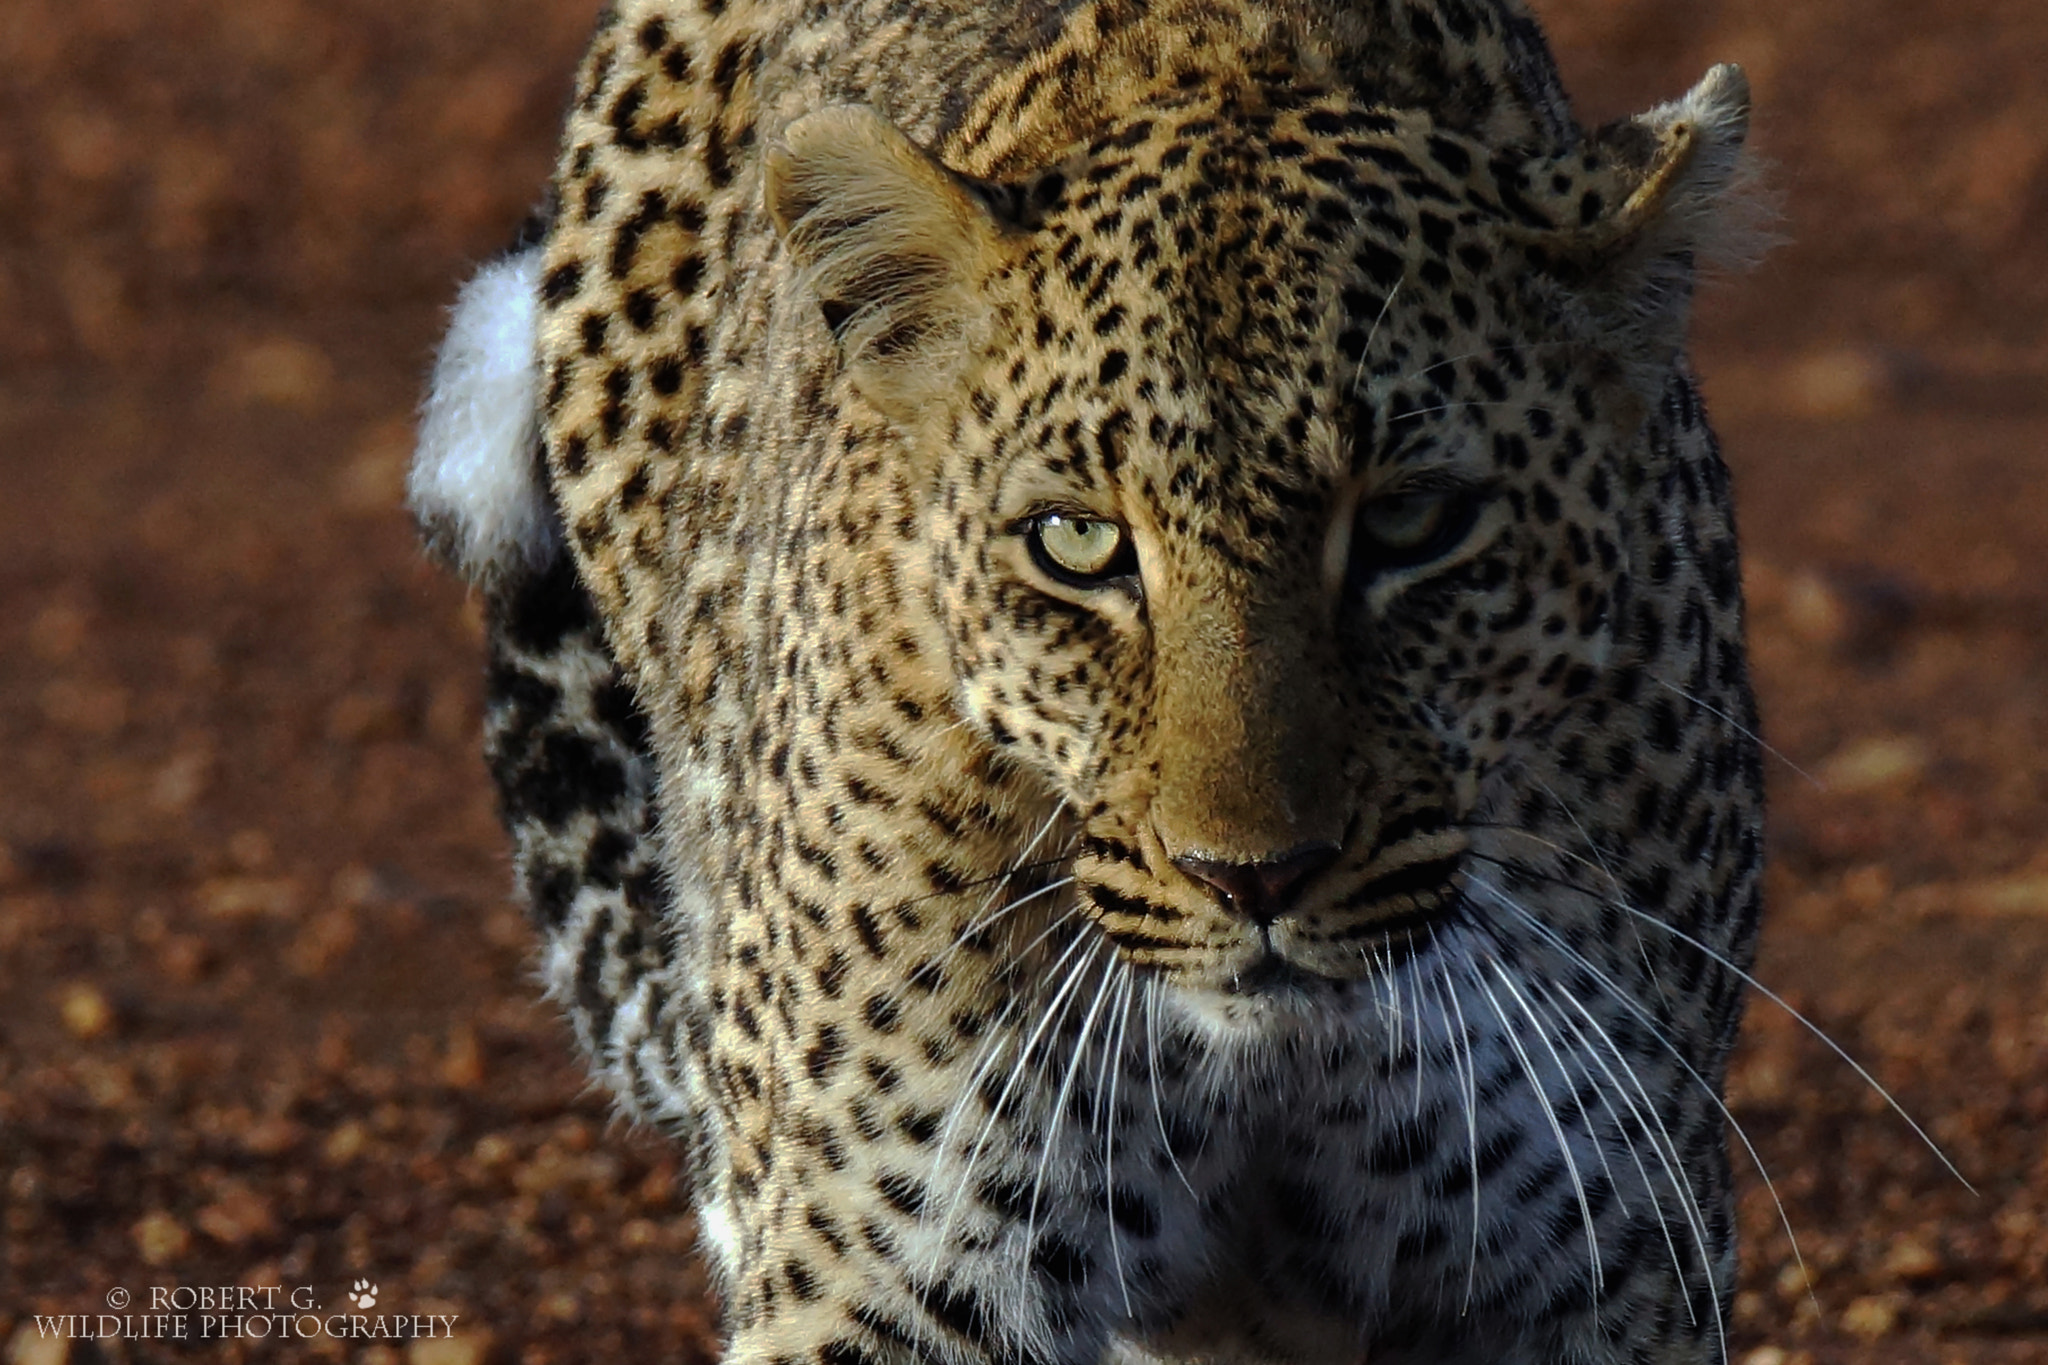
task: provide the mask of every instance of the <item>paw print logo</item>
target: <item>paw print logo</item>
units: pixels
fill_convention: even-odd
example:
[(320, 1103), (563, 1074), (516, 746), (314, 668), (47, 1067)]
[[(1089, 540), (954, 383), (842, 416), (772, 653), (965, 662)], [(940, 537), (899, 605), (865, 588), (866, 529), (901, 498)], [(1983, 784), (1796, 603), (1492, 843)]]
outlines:
[(350, 1302), (359, 1310), (369, 1310), (376, 1305), (379, 1286), (364, 1279), (359, 1279), (354, 1282), (354, 1288), (346, 1295)]

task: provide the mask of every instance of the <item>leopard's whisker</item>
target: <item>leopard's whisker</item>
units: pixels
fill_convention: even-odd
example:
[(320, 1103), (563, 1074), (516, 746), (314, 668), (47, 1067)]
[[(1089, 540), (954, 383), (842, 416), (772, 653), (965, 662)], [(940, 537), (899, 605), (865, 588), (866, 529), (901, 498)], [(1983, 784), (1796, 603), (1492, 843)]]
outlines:
[(1634, 1016), (1717, 1109), (1746, 1150), (1772, 1196), (1803, 1276), (1806, 1268), (1788, 1214), (1764, 1163), (1748, 1134), (1714, 1086), (1699, 1073), (1649, 1012), (1631, 998), (1610, 976), (1527, 911), (1486, 882), (1475, 878), (1473, 884), (1486, 891), (1547, 943), (1589, 975), (1617, 1003)]
[(1409, 382), (1424, 379), (1428, 371), (1441, 365), (1456, 365), (1468, 360), (1497, 358), (1504, 353), (1518, 355), (1553, 349), (1568, 349), (1572, 343), (1556, 340), (1538, 340), (1540, 341), (1497, 344), (1482, 350), (1472, 350), (1455, 355), (1432, 359), (1428, 364), (1405, 372), (1399, 376), (1399, 382)]
[[(1568, 804), (1538, 775), (1533, 766), (1525, 761), (1522, 765), (1524, 771), (1573, 827), (1613, 889), (1615, 896), (1626, 895), (1622, 884), (1589, 832)], [(1638, 954), (1648, 978), (1669, 1007), (1672, 1000), (1641, 937), (1640, 931), (1632, 923), (1630, 931), (1636, 942)]]
[[(1102, 1132), (1104, 1169), (1103, 1206), (1112, 1261), (1125, 1314), (1129, 1317), (1135, 1315), (1126, 1278), (1114, 1205), (1115, 1192), (1114, 1159), (1115, 1136), (1120, 1127), (1117, 1098), (1130, 1017), (1134, 978), (1131, 968), (1119, 958), (1112, 958), (1119, 977), (1117, 1003), (1114, 1007), (1116, 1029), (1114, 1046), (1108, 1049), (1107, 1122), (1098, 1122)], [(1103, 1087), (1098, 1075), (1098, 1092)]]
[[(1006, 871), (1005, 877), (1016, 875), (1023, 869), (1035, 866), (1031, 861), (1031, 856), (1063, 816), (1068, 813), (1067, 803), (1062, 799), (1054, 802), (1045, 819), (1029, 839)], [(981, 908), (986, 911), (1000, 892), (1004, 882), (998, 881)], [(1067, 846), (1057, 857), (1062, 863), (1071, 856), (1074, 840), (1070, 838)]]
[(1577, 1085), (1572, 1081), (1572, 1067), (1566, 1062), (1567, 1053), (1578, 1066), (1578, 1074), (1605, 1108), (1610, 1120), (1618, 1123), (1611, 1105), (1581, 1056), (1568, 1045), (1561, 1051), (1557, 1045), (1557, 1036), (1546, 1022), (1548, 1016), (1513, 979), (1514, 973), (1507, 973), (1503, 983), (1534, 1028), (1538, 1039), (1556, 1067), (1561, 1080), (1570, 1092), (1570, 1101), (1601, 1164), (1602, 1172), (1620, 1208), (1627, 1213), (1626, 1200), (1615, 1177), (1610, 1156)]
[[(1563, 997), (1598, 1035), (1609, 1052), (1619, 1063), (1656, 1126), (1652, 1141), (1681, 1205), (1706, 1281), (1706, 1291), (1714, 1308), (1716, 1329), (1726, 1358), (1726, 1334), (1719, 1298), (1713, 1286), (1711, 1260), (1707, 1252), (1705, 1215), (1668, 1124), (1636, 1070), (1603, 1024), (1577, 996), (1563, 991)], [(1676, 1056), (1675, 1048), (1654, 1021), (1645, 1019), (1647, 1030), (1665, 1050)], [(1590, 963), (1580, 959), (1581, 968), (1593, 972), (1597, 983), (1611, 995), (1618, 989)], [(1682, 1270), (1677, 1273), (1691, 1313), (1691, 1291)], [(1768, 1173), (1758, 1161), (1758, 1167), (1775, 1202), (1777, 1195)], [(1778, 1204), (1781, 1219), (1786, 1218), (1782, 1203)], [(1693, 1079), (1704, 1087), (1705, 1082), (1694, 1073)], [(1792, 1246), (1797, 1259), (1799, 1250), (1795, 1239)]]
[[(1042, 897), (1054, 894), (1074, 883), (1076, 878), (1068, 875), (1035, 889), (1014, 901), (1010, 901), (977, 919), (961, 931), (949, 944), (930, 959), (928, 966), (934, 967), (942, 964), (980, 933), (1000, 922)], [(1046, 937), (1042, 934), (1022, 951), (1027, 953)], [(1054, 927), (1079, 913), (1078, 908), (1073, 908), (1069, 916), (1056, 921)]]
[(1101, 981), (1080, 1025), (1065, 1074), (1055, 1095), (1042, 1145), (1026, 1221), (1025, 1247), (1034, 1244), (1038, 1215), (1052, 1156), (1058, 1142), (1075, 1082), (1109, 987), (1115, 979), (1119, 960), (1113, 949), (1105, 963)]
[[(1559, 998), (1570, 994), (1539, 979), (1531, 978), (1527, 986), (1550, 1004), (1561, 1025), (1577, 1039), (1583, 1056), (1599, 1067), (1651, 1147), (1664, 1176), (1680, 1203), (1690, 1231), (1705, 1255), (1701, 1229), (1693, 1225), (1697, 1207), (1688, 1186), (1680, 1187), (1680, 1178), (1657, 1132), (1651, 1129), (1652, 1119), (1661, 1126), (1661, 1118), (1652, 1111), (1648, 1119), (1629, 1087), (1643, 1092), (1642, 1082), (1628, 1062), (1608, 1042), (1607, 1049), (1629, 1074), (1627, 1082), (1617, 1075), (1600, 1048), (1568, 1013)], [(1661, 1200), (1656, 1195), (1655, 1185), (1634, 1138), (1603, 1093), (1602, 1098), (1617, 1131), (1623, 1139), (1644, 1188), (1649, 1194), (1676, 1275), (1684, 1286), (1686, 1271)], [(1689, 1321), (1698, 1321), (1688, 1287), (1686, 1305)]]
[(998, 886), (1010, 879), (1030, 872), (1056, 868), (1065, 863), (1069, 855), (1064, 853), (1057, 856), (1013, 864), (1000, 871), (966, 881), (942, 891), (937, 891), (889, 902), (887, 908), (893, 910), (908, 909), (934, 900), (957, 896), (964, 892), (990, 885)]
[(1884, 1085), (1833, 1038), (1775, 991), (1723, 953), (1682, 930), (1624, 902), (1613, 902), (1615, 906), (1638, 921), (1649, 924), (1691, 947), (1733, 974), (1800, 1024), (1855, 1072), (1913, 1132), (1949, 1173), (1973, 1195), (1980, 1193), (1934, 1140)]
[[(1563, 885), (1653, 927), (1696, 950), (1732, 974), (1794, 1020), (1844, 1062), (1905, 1123), (1948, 1172), (1973, 1195), (1979, 1193), (1934, 1140), (1884, 1085), (1834, 1038), (1748, 970), (1712, 946), (1625, 901), (1607, 897), (1568, 879), (1547, 874), (1474, 851), (1471, 856)], [(1535, 834), (1502, 824), (1502, 828), (1556, 848)], [(1567, 850), (1555, 850), (1579, 863), (1585, 861)]]
[[(969, 1107), (981, 1093), (981, 1087), (1014, 1035), (1006, 1027), (1024, 997), (1018, 996), (1006, 1001), (992, 1022), (988, 1040), (967, 1083), (949, 1105), (935, 1142), (933, 1163), (935, 1167), (953, 1152), (952, 1144)], [(963, 1200), (972, 1188), (973, 1170), (980, 1152), (978, 1143), (953, 1186), (953, 1194), (934, 1234), (932, 1258), (925, 1267), (927, 1275), (935, 1275), (946, 1252), (946, 1239)]]
[(1665, 678), (1652, 675), (1650, 680), (1721, 720), (1745, 738), (1758, 745), (1760, 749), (1778, 759), (1817, 791), (1827, 791), (1826, 784), (1729, 713)]
[(1499, 401), (1472, 399), (1405, 410), (1388, 417), (1389, 422), (1414, 420), (1418, 418), (1448, 412), (1524, 406), (1515, 400)]
[[(1604, 1277), (1590, 1200), (1567, 1134), (1532, 1059), (1490, 985), (1476, 975), (1476, 963), (1469, 968), (1475, 972), (1475, 983), (1487, 997), (1501, 1023), (1503, 1036), (1518, 1059), (1532, 1094), (1544, 1115), (1567, 1171), (1579, 1208), (1587, 1242), (1593, 1295), (1596, 1301), (1604, 1281)], [(1487, 962), (1498, 979), (1512, 992), (1513, 988), (1497, 958), (1489, 957)]]
[[(1452, 1055), (1454, 1069), (1462, 1056), (1462, 1098), (1465, 1117), (1467, 1157), (1471, 1188), (1471, 1230), (1463, 1310), (1468, 1312), (1475, 1287), (1482, 1217), (1477, 1128), (1477, 1080), (1469, 1030), (1449, 965), (1439, 953), (1434, 959), (1440, 1000), (1449, 1001), (1449, 1019), (1455, 1019)], [(1430, 930), (1433, 948), (1437, 935), (1433, 925)]]
[(1148, 1061), (1147, 1072), (1150, 1083), (1152, 1107), (1163, 1150), (1173, 1171), (1183, 1187), (1192, 1196), (1196, 1195), (1195, 1189), (1179, 1162), (1166, 1126), (1159, 1086), (1158, 1014), (1159, 978), (1153, 975), (1144, 981)]
[(1351, 386), (1353, 390), (1357, 390), (1365, 376), (1368, 359), (1371, 354), (1373, 345), (1391, 309), (1393, 302), (1407, 282), (1407, 268), (1404, 262), (1402, 272), (1386, 296), (1369, 330), (1354, 371)]
[[(1045, 973), (1050, 980), (1065, 967), (1066, 973), (1059, 987), (1041, 1009), (1039, 1022), (1015, 1054), (1010, 1071), (976, 1138), (955, 1194), (955, 1205), (973, 1185), (972, 1176), (988, 1141), (1023, 1077), (1031, 1067), (1031, 1059), (1045, 1033), (1065, 1012), (1064, 1002), (1105, 941), (1098, 937), (1083, 933), (1077, 935)], [(1079, 918), (1080, 911), (1074, 908), (1065, 918)], [(1081, 954), (1070, 968), (1067, 963), (1077, 952)]]
[(1606, 1177), (1617, 1207), (1628, 1215), (1628, 1197), (1622, 1193), (1622, 1184), (1614, 1178), (1614, 1162), (1595, 1125), (1581, 1089), (1573, 1079), (1573, 1061), (1577, 1066), (1577, 1075), (1617, 1129), (1621, 1121), (1584, 1056), (1563, 1035), (1563, 1019), (1555, 1019), (1535, 1001), (1537, 979), (1529, 975), (1518, 987), (1511, 971), (1503, 982), (1536, 1032), (1536, 1036), (1571, 1094), (1571, 1104), (1579, 1115), (1579, 1123), (1599, 1160), (1599, 1172)]
[(1372, 981), (1377, 988), (1375, 1003), (1379, 1011), (1381, 1026), (1389, 1034), (1389, 1051), (1398, 1054), (1402, 1020), (1395, 992), (1392, 969), (1382, 944), (1376, 940), (1358, 949), (1361, 958), (1368, 963)]
[(1414, 1063), (1415, 1079), (1411, 1111), (1411, 1117), (1419, 1120), (1423, 1108), (1427, 1045), (1427, 1040), (1419, 981), (1419, 968), (1416, 955), (1412, 950), (1412, 931), (1407, 936), (1411, 951), (1407, 960), (1411, 1009), (1415, 1020)]

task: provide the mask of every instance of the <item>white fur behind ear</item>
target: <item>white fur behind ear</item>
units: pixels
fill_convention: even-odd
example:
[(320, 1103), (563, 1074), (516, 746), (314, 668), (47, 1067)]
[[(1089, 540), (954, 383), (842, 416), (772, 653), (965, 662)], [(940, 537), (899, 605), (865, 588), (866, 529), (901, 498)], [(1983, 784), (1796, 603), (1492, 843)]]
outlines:
[(430, 543), (472, 581), (483, 581), (515, 568), (544, 566), (559, 549), (538, 449), (539, 366), (536, 342), (541, 248), (533, 247), (485, 266), (462, 288), (436, 361), (408, 480), (408, 503)]

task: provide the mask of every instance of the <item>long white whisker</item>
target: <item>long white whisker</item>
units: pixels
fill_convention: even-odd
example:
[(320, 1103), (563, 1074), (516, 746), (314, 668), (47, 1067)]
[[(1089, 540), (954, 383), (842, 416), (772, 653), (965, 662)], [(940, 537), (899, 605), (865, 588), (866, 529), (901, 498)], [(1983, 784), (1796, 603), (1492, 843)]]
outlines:
[(1018, 1051), (1008, 1076), (974, 1142), (955, 1199), (955, 1205), (972, 1183), (972, 1174), (993, 1131), (1030, 1064), (1031, 1059), (1047, 1030), (1065, 1014), (1065, 1002), (1105, 940), (1084, 933), (1078, 935), (1047, 972), (1048, 979), (1082, 948), (1087, 948), (1067, 971), (1059, 987), (1044, 1006), (1039, 1023)]
[[(952, 1151), (952, 1142), (983, 1082), (1005, 1052), (1005, 1046), (1012, 1036), (1007, 1026), (1022, 997), (1014, 997), (997, 1013), (989, 1031), (989, 1040), (967, 1083), (949, 1105), (935, 1143), (935, 1164)], [(943, 1257), (946, 1237), (972, 1182), (973, 1169), (979, 1154), (978, 1146), (969, 1156), (959, 1179), (953, 1182), (953, 1194), (939, 1223), (934, 1243), (933, 1260), (927, 1267), (928, 1274), (937, 1272), (939, 1258)]]
[(1006, 890), (1010, 879), (1031, 864), (1031, 855), (1053, 827), (1065, 809), (1065, 801), (1057, 801), (1038, 829), (1027, 841), (1009, 867), (993, 881), (989, 894), (982, 902), (979, 913), (985, 913)]
[(1420, 368), (1408, 371), (1400, 377), (1404, 383), (1424, 379), (1428, 370), (1444, 365), (1456, 365), (1468, 360), (1497, 358), (1503, 350), (1512, 353), (1532, 353), (1540, 350), (1559, 349), (1572, 344), (1564, 341), (1541, 341), (1537, 342), (1515, 343), (1471, 351), (1448, 357), (1435, 358)]
[(1159, 1087), (1159, 1053), (1157, 1043), (1157, 1006), (1160, 983), (1156, 976), (1145, 981), (1146, 1023), (1148, 1055), (1148, 1074), (1151, 1084), (1152, 1106), (1162, 1145), (1170, 1165), (1183, 1186), (1191, 1196), (1197, 1195), (1194, 1187), (1178, 1161), (1165, 1123)]
[(1414, 1019), (1414, 1061), (1415, 1079), (1411, 1109), (1411, 1119), (1419, 1121), (1423, 1106), (1424, 1092), (1424, 1073), (1427, 1054), (1427, 1043), (1419, 984), (1417, 960), (1413, 952), (1413, 935), (1411, 930), (1407, 935), (1411, 951), (1406, 964), (1408, 969), (1410, 1006)]
[(1780, 995), (1726, 956), (1696, 938), (1648, 913), (1624, 903), (1616, 903), (1624, 912), (1665, 932), (1694, 948), (1736, 976), (1803, 1026), (1855, 1072), (1915, 1134), (1951, 1175), (1974, 1196), (1980, 1192), (1959, 1170), (1931, 1137), (1890, 1092), (1861, 1064), (1839, 1044)]
[[(982, 1126), (969, 1153), (946, 1214), (941, 1221), (935, 1243), (940, 1249), (963, 1199), (973, 1184), (973, 1173), (988, 1142), (1045, 1031), (1064, 1010), (1060, 1003), (1079, 979), (1102, 941), (1085, 933), (1077, 934), (1045, 974), (1049, 980), (1086, 945), (1087, 949), (1068, 971), (1059, 989), (1046, 1003), (1039, 1024), (1017, 1053), (1001, 1091)], [(961, 1100), (963, 1104), (978, 1091), (987, 1068), (1001, 1053), (1000, 1046), (993, 1048)], [(1078, 909), (1070, 909), (1052, 928), (1080, 917)], [(1014, 1035), (1001, 1029), (995, 1035), (1003, 1041)], [(950, 1133), (941, 1139), (940, 1151), (945, 1151), (950, 1140)]]
[(1772, 1197), (1803, 1275), (1805, 1264), (1787, 1213), (1758, 1151), (1745, 1130), (1713, 1086), (1694, 1068), (1653, 1017), (1596, 965), (1575, 950), (1546, 925), (1490, 885), (1475, 877), (1470, 883), (1486, 891), (1568, 959), (1589, 973), (1622, 1007), (1632, 1013), (1718, 1110), (1759, 1170)]
[(1754, 731), (1723, 710), (1662, 677), (1652, 677), (1652, 681), (1720, 719), (1784, 764), (1818, 791), (1827, 791), (1825, 783), (1794, 761), (1782, 751), (1770, 744)]
[(1068, 1102), (1097, 1018), (1111, 982), (1116, 978), (1117, 957), (1112, 949), (1102, 976), (1102, 981), (1086, 1012), (1076, 1036), (1069, 1065), (1054, 1100), (1037, 1170), (1027, 1216), (1024, 1245), (1028, 1247), (1034, 1244), (1038, 1210), (1057, 1137), (1063, 1124)]
[[(1112, 959), (1118, 969), (1119, 981), (1116, 1006), (1117, 1022), (1115, 1041), (1109, 1055), (1109, 1072), (1107, 1088), (1107, 1122), (1103, 1124), (1104, 1206), (1113, 1265), (1126, 1317), (1133, 1315), (1128, 1284), (1125, 1277), (1118, 1230), (1114, 1210), (1114, 1141), (1118, 1126), (1117, 1097), (1122, 1066), (1122, 1055), (1128, 1032), (1133, 978), (1129, 967), (1119, 959)], [(1103, 1083), (1098, 1076), (1098, 1094)]]
[[(1712, 1283), (1711, 1259), (1706, 1248), (1705, 1214), (1683, 1166), (1682, 1157), (1661, 1111), (1607, 1029), (1585, 1004), (1567, 991), (1561, 995), (1598, 1035), (1610, 1054), (1620, 1061), (1645, 1110), (1655, 1122), (1655, 1131), (1645, 1130), (1676, 1193), (1707, 1281), (1707, 1291), (1714, 1310), (1716, 1328), (1725, 1360), (1727, 1354), (1725, 1322)], [(1703, 1087), (1705, 1082), (1688, 1066), (1652, 1018), (1635, 1006), (1607, 976), (1591, 963), (1552, 936), (1553, 945), (1591, 974), (1597, 984), (1635, 1013), (1654, 1039)], [(1773, 1198), (1791, 1241), (1795, 1257), (1804, 1266), (1796, 1240), (1792, 1235), (1789, 1220), (1765, 1168), (1738, 1125), (1728, 1116), (1756, 1164)], [(1681, 1270), (1680, 1283), (1686, 1290), (1690, 1313), (1690, 1289)], [(1531, 919), (1526, 911), (1512, 906), (1518, 914)], [(1723, 1105), (1720, 1111), (1727, 1117), (1727, 1111)]]
[[(1616, 898), (1626, 896), (1626, 891), (1594, 839), (1569, 806), (1528, 764), (1524, 762), (1522, 769), (1572, 825), (1610, 885)], [(1631, 931), (1635, 937), (1639, 956), (1650, 981), (1669, 1007), (1674, 1004), (1652, 961), (1637, 929), (1632, 924)]]
[(1891, 1093), (1858, 1060), (1815, 1023), (1750, 972), (1708, 944), (1649, 913), (1621, 900), (1602, 897), (1596, 893), (1577, 888), (1592, 898), (1655, 928), (1690, 946), (1738, 978), (1791, 1017), (1844, 1062), (1903, 1121), (1952, 1176), (1974, 1195), (1979, 1193), (1930, 1136)]
[[(1070, 905), (1028, 943), (1011, 954), (1013, 960), (1024, 960), (1048, 938), (1068, 924), (1083, 917), (1079, 905)], [(1059, 890), (1059, 885), (1043, 889), (1047, 891)], [(1076, 941), (1087, 936), (1077, 935)], [(1068, 877), (1062, 884), (1074, 880)]]
[[(1579, 1110), (1583, 1125), (1601, 1163), (1602, 1171), (1620, 1206), (1626, 1213), (1626, 1202), (1621, 1192), (1622, 1186), (1615, 1180), (1609, 1155), (1572, 1081), (1570, 1069), (1533, 1001), (1509, 978), (1504, 984), (1535, 1029), (1537, 1037), (1557, 1068), (1561, 1079), (1570, 1090), (1572, 1102)], [(1583, 1059), (1574, 1052), (1581, 1075), (1593, 1088), (1612, 1121), (1618, 1125), (1618, 1120), (1605, 1094), (1594, 1081)]]
[(1389, 291), (1360, 351), (1359, 359), (1352, 381), (1352, 387), (1356, 389), (1364, 374), (1372, 345), (1391, 309), (1393, 303), (1405, 284), (1407, 277), (1405, 267), (1403, 273)]
[[(1472, 1196), (1472, 1227), (1464, 1304), (1461, 1313), (1468, 1311), (1476, 1281), (1476, 1267), (1482, 1220), (1480, 1179), (1478, 1169), (1476, 1063), (1472, 1054), (1470, 1033), (1448, 965), (1439, 957), (1436, 964), (1440, 1000), (1448, 999), (1448, 1016), (1456, 1021), (1453, 1042), (1454, 1067), (1462, 1060), (1467, 1147)], [(1437, 931), (1432, 925), (1430, 932), (1434, 948)]]
[(1481, 400), (1459, 400), (1453, 402), (1426, 407), (1410, 409), (1390, 417), (1389, 421), (1404, 421), (1445, 412), (1474, 409), (1520, 407), (1522, 403), (1516, 400), (1499, 401)]
[(929, 965), (936, 966), (958, 951), (975, 936), (1042, 897), (1051, 895), (1074, 883), (1077, 878), (1066, 876), (1032, 891), (1014, 901), (1008, 902), (981, 916), (960, 932), (947, 946), (932, 957)]
[[(1501, 1022), (1504, 1036), (1519, 1060), (1533, 1095), (1543, 1111), (1566, 1167), (1580, 1210), (1587, 1241), (1593, 1294), (1597, 1297), (1604, 1283), (1604, 1278), (1589, 1199), (1567, 1136), (1530, 1057), (1492, 990), (1483, 980), (1475, 978), (1475, 982), (1487, 996)], [(1499, 960), (1489, 955), (1487, 961), (1504, 985), (1509, 984)]]
[(1370, 958), (1374, 975), (1383, 988), (1382, 1018), (1390, 1032), (1389, 1045), (1390, 1055), (1400, 1056), (1406, 1030), (1406, 1018), (1400, 1004), (1393, 966), (1382, 942), (1374, 942)]
[[(1568, 992), (1531, 979), (1528, 987), (1550, 1003), (1560, 1022), (1576, 1038), (1583, 1053), (1599, 1066), (1649, 1143), (1686, 1217), (1704, 1264), (1706, 1259), (1702, 1226), (1692, 1226), (1696, 1204), (1687, 1181), (1683, 1188), (1670, 1156), (1651, 1127), (1652, 1118), (1661, 1128), (1661, 1116), (1646, 1117), (1629, 1089), (1631, 1082), (1639, 1093), (1645, 1089), (1628, 1062), (1608, 1039), (1606, 1048), (1629, 1073), (1629, 1083), (1623, 1083), (1600, 1050), (1558, 1002), (1561, 996), (1578, 1005)], [(1649, 1193), (1674, 1270), (1684, 1291), (1689, 1321), (1697, 1321), (1684, 1265), (1663, 1208), (1637, 1145), (1619, 1119), (1603, 1091), (1602, 1100), (1623, 1139), (1644, 1187)]]

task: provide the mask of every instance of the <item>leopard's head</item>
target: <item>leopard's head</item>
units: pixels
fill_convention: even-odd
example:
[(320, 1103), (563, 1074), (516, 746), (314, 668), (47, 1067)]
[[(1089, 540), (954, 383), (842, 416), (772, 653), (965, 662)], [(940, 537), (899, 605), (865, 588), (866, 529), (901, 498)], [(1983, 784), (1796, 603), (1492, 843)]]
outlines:
[(1071, 815), (1078, 901), (1127, 959), (1219, 1001), (1313, 1000), (1367, 978), (1465, 905), (1474, 851), (1520, 795), (1571, 782), (1557, 736), (1589, 707), (1612, 708), (1646, 647), (1639, 604), (1656, 590), (1667, 521), (1646, 423), (1678, 360), (1693, 270), (1738, 170), (1748, 99), (1740, 71), (1719, 67), (1687, 96), (1557, 153), (1490, 147), (1336, 90), (1251, 90), (1155, 103), (1039, 173), (995, 183), (956, 175), (866, 109), (831, 109), (796, 123), (769, 163), (768, 201), (840, 340), (844, 382), (894, 426), (919, 469), (938, 608), (949, 628), (960, 715), (1010, 762), (1036, 772)]

